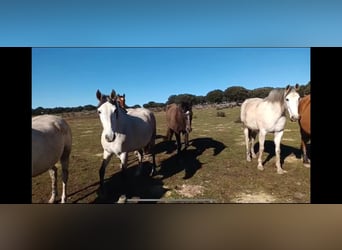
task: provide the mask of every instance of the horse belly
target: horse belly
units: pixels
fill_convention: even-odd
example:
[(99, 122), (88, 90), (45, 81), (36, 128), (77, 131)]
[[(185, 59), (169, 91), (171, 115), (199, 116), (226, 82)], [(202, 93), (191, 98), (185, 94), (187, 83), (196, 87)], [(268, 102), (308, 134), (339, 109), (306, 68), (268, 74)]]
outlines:
[(246, 116), (244, 121), (242, 121), (246, 127), (247, 127), (252, 130), (259, 130), (259, 127), (256, 116), (253, 114), (252, 114), (247, 117)]
[(257, 105), (263, 100), (260, 98), (249, 98), (244, 101), (241, 106), (241, 111), (240, 118), (243, 124), (250, 129), (255, 130), (259, 130), (259, 127), (257, 122), (258, 120), (258, 114), (256, 113), (257, 109), (256, 110)]
[(143, 148), (149, 144), (151, 140), (152, 133), (151, 131), (147, 131), (146, 133), (139, 134), (136, 136), (132, 137), (132, 140), (129, 140), (129, 143), (127, 143), (127, 150), (129, 151), (133, 151), (138, 150)]
[(275, 122), (273, 126), (270, 126), (266, 124), (265, 127), (268, 132), (278, 132), (284, 130), (284, 129), (286, 122), (286, 118), (287, 117), (283, 116), (279, 118), (276, 123)]
[[(113, 142), (107, 142), (104, 137), (105, 136), (102, 136), (101, 141), (104, 151), (105, 150), (110, 153), (114, 153), (115, 155), (119, 157), (121, 153), (126, 152), (133, 152), (133, 151), (142, 149), (150, 143), (152, 135), (152, 130), (148, 130), (144, 133), (136, 133), (122, 134), (118, 134)], [(134, 131), (137, 132), (137, 130)]]
[(61, 156), (63, 152), (64, 147), (63, 138), (56, 139), (58, 140), (52, 140), (56, 137), (47, 138), (43, 137), (37, 138), (33, 136), (32, 141), (32, 176), (36, 176), (45, 172), (51, 168), (59, 161)]
[(306, 114), (303, 114), (300, 119), (299, 122), (301, 128), (306, 134), (310, 135), (311, 131), (310, 127), (311, 125), (310, 118), (311, 117)]

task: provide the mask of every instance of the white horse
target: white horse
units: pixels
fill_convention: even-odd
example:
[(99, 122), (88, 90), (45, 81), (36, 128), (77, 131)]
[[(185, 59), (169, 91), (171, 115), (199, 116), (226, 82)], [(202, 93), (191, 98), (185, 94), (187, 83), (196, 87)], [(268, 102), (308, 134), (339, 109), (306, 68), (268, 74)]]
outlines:
[(67, 188), (68, 174), (69, 158), (72, 146), (72, 136), (70, 127), (65, 120), (58, 116), (52, 115), (40, 115), (32, 118), (32, 178), (49, 170), (49, 172), (52, 182), (52, 194), (49, 203), (54, 203), (58, 194), (57, 187), (57, 168), (55, 165), (59, 160), (62, 167), (62, 176), (63, 186), (62, 190), (61, 203), (65, 203), (67, 199)]
[(297, 91), (300, 85), (296, 84), (295, 88), (288, 85), (285, 89), (273, 89), (265, 99), (257, 98), (251, 98), (247, 99), (242, 103), (241, 108), (240, 118), (244, 126), (244, 131), (246, 146), (246, 151), (247, 161), (251, 161), (251, 156), (256, 159), (256, 155), (254, 151), (254, 142), (257, 134), (259, 133), (259, 144), (258, 169), (263, 170), (264, 168), (262, 162), (262, 154), (264, 150), (264, 146), (265, 138), (267, 133), (274, 133), (274, 137), (276, 160), (277, 174), (284, 174), (286, 171), (282, 169), (280, 161), (280, 144), (283, 134), (286, 121), (286, 115), (285, 111), (287, 110), (291, 121), (295, 121), (299, 119), (298, 108), (300, 96)]
[(105, 169), (114, 153), (121, 160), (120, 170), (125, 170), (127, 166), (128, 153), (134, 151), (138, 159), (139, 163), (138, 174), (140, 173), (142, 167), (143, 153), (152, 153), (153, 165), (152, 170), (150, 174), (153, 175), (155, 168), (155, 156), (153, 148), (155, 144), (156, 128), (156, 120), (154, 114), (150, 110), (143, 108), (128, 109), (127, 114), (123, 109), (118, 106), (116, 93), (113, 89), (110, 96), (102, 95), (100, 91), (97, 89), (96, 96), (99, 101), (98, 112), (102, 125), (103, 129), (101, 137), (101, 142), (103, 149), (103, 160), (99, 171), (100, 183), (100, 190), (103, 191), (103, 186)]

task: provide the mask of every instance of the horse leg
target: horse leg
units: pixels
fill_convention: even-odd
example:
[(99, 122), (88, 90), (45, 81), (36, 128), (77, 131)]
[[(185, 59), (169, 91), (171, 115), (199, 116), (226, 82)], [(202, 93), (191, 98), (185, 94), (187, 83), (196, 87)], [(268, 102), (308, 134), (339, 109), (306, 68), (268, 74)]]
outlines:
[(283, 134), (283, 129), (282, 131), (276, 132), (274, 134), (274, 142), (275, 146), (276, 160), (277, 173), (280, 174), (286, 173), (288, 171), (283, 170), (281, 166), (280, 157), (281, 150), (280, 149), (280, 144)]
[(246, 160), (250, 162), (251, 161), (250, 152), (249, 146), (250, 146), (249, 134), (249, 130), (246, 126), (244, 129), (245, 140), (246, 148)]
[(185, 147), (186, 149), (189, 145), (189, 133), (187, 132), (185, 132), (184, 137), (184, 141)]
[(181, 151), (181, 142), (180, 133), (175, 133), (176, 140), (177, 146), (177, 153), (178, 155)]
[(149, 175), (152, 176), (155, 174), (156, 170), (155, 154), (154, 149), (153, 147), (155, 146), (150, 144), (149, 146), (148, 153), (151, 155), (152, 159), (152, 167), (151, 171)]
[(135, 174), (136, 176), (140, 176), (142, 171), (143, 163), (142, 165), (143, 157), (143, 150), (139, 149), (140, 150), (137, 150), (134, 152), (136, 156), (138, 159), (138, 168)]
[(62, 190), (61, 203), (65, 203), (67, 199), (67, 186), (69, 171), (68, 172), (69, 162), (69, 157), (71, 150), (72, 149), (65, 149), (61, 158), (62, 174)]
[(264, 149), (264, 144), (266, 135), (266, 131), (260, 131), (259, 134), (259, 149), (258, 164), (257, 168), (262, 171), (263, 169), (264, 171), (264, 168), (262, 164), (262, 156)]
[(67, 199), (67, 184), (69, 172), (68, 171), (69, 159), (63, 159), (65, 160), (61, 160), (62, 170), (62, 190), (61, 203), (65, 203)]
[(306, 135), (302, 133), (301, 140), (301, 147), (303, 155), (303, 163), (305, 167), (310, 167), (310, 163), (307, 153), (307, 144), (309, 140), (309, 137)]
[(249, 133), (251, 142), (251, 152), (252, 158), (256, 158), (256, 154), (254, 150), (254, 146), (257, 133), (257, 132), (250, 130), (249, 129)]
[(58, 195), (57, 186), (57, 170), (56, 166), (54, 166), (50, 169), (49, 170), (49, 174), (51, 178), (52, 183), (52, 187), (51, 198), (49, 199), (49, 203), (55, 203), (56, 197)]
[(104, 191), (103, 188), (104, 180), (105, 170), (112, 156), (112, 154), (107, 152), (108, 151), (104, 151), (103, 156), (103, 160), (101, 166), (99, 170), (100, 187), (100, 191), (102, 192)]
[(172, 129), (168, 128), (166, 137), (168, 141), (171, 141), (174, 131)]
[[(120, 167), (122, 173), (124, 174), (127, 171), (125, 171), (127, 167), (128, 157), (128, 152), (123, 152), (125, 153), (121, 153), (119, 157), (121, 162)], [(135, 155), (137, 151), (134, 151)]]
[(156, 166), (155, 157), (155, 153), (153, 149), (152, 148), (152, 153), (151, 151), (152, 157), (152, 164), (153, 164), (150, 174), (150, 176), (153, 176), (156, 171)]

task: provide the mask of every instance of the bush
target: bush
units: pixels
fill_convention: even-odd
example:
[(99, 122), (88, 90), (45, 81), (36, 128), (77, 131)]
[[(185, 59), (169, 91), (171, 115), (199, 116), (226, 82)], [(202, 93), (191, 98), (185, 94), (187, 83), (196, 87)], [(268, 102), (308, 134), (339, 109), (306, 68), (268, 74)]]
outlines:
[(226, 112), (218, 111), (217, 114), (218, 117), (225, 117), (226, 116), (225, 113)]

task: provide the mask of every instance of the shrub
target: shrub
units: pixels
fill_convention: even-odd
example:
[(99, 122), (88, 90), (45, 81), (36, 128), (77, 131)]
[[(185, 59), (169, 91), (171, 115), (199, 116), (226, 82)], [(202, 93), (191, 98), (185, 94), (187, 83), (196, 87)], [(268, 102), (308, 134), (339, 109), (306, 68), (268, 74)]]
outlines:
[(226, 116), (225, 113), (226, 112), (218, 111), (217, 114), (218, 117), (225, 117)]

